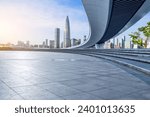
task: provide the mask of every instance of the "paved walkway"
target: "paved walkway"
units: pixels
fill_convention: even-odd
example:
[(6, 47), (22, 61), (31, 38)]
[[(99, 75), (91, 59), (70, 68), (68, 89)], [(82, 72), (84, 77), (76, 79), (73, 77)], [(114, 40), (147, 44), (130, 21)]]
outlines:
[(34, 52), (0, 52), (0, 99), (14, 99), (18, 100), (20, 99), (33, 100), (37, 99), (44, 100), (74, 99), (81, 100), (83, 99), (88, 100), (111, 99), (150, 99), (150, 85), (120, 68), (104, 60), (86, 56), (80, 55), (69, 54), (61, 53)]

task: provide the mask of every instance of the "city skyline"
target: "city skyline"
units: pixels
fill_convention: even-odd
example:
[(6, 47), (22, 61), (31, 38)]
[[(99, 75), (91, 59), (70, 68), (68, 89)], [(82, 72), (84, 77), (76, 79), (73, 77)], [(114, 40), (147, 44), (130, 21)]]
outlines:
[[(42, 2), (39, 0), (23, 0), (25, 1), (16, 0), (10, 1), (12, 0), (1, 0), (0, 3), (0, 18), (1, 16), (0, 23), (0, 43), (17, 43), (18, 40), (24, 41), (28, 41), (28, 40), (34, 44), (39, 43), (46, 39), (53, 40), (55, 39), (54, 30), (55, 28), (59, 27), (60, 29), (61, 34), (60, 41), (62, 42), (64, 38), (63, 36), (64, 36), (63, 32), (65, 27), (64, 23), (66, 15), (67, 16), (69, 16), (71, 20), (71, 37), (79, 39), (83, 39), (83, 35), (87, 35), (88, 38), (89, 30), (89, 26), (86, 14), (80, 0), (73, 1), (67, 0), (43, 0)], [(144, 25), (149, 21), (150, 13), (148, 13), (145, 17), (140, 20), (139, 22), (122, 34), (116, 38), (120, 38), (125, 35), (127, 36), (130, 33), (136, 31), (137, 28), (142, 26)]]
[[(36, 43), (40, 43), (42, 40), (47, 39), (54, 40), (55, 35), (54, 34), (54, 29), (58, 27), (60, 28), (61, 34), (61, 40), (59, 41), (63, 41), (63, 32), (65, 27), (64, 23), (66, 15), (67, 16), (69, 16), (71, 20), (72, 26), (72, 37), (77, 38), (83, 38), (83, 35), (88, 35), (89, 28), (88, 30), (88, 28), (84, 30), (83, 30), (85, 26), (88, 26), (87, 18), (80, 0), (77, 0), (76, 4), (75, 6), (75, 2), (71, 2), (68, 0), (63, 2), (63, 5), (62, 2), (64, 0), (50, 0), (52, 1), (46, 0), (42, 0), (44, 1), (38, 0), (31, 0), (33, 1), (26, 0), (22, 1), (18, 0), (10, 1), (12, 0), (1, 0), (0, 3), (0, 18), (1, 16), (0, 23), (1, 27), (0, 30), (0, 43), (6, 43), (8, 42), (13, 43), (17, 43), (18, 40), (25, 41), (29, 40), (35, 44)], [(78, 14), (75, 17), (74, 14)]]
[[(25, 41), (18, 40), (17, 43), (18, 44), (10, 43), (11, 42), (5, 43), (0, 43), (0, 47), (4, 48), (2, 47), (8, 48), (6, 47), (15, 48), (30, 48), (34, 49), (32, 48), (36, 49), (40, 48), (47, 49), (56, 49), (65, 48), (72, 47), (78, 45), (82, 44), (81, 43), (81, 39), (79, 39), (71, 38), (71, 34), (70, 25), (69, 16), (67, 16), (66, 19), (65, 24), (64, 22), (65, 26), (64, 33), (63, 37), (64, 37), (63, 41), (60, 41), (60, 35), (61, 37), (60, 32), (61, 34), (60, 29), (61, 28), (55, 28), (55, 35), (54, 39), (43, 39), (45, 40), (41, 42), (43, 43), (37, 43), (35, 44), (34, 42), (34, 44), (28, 40), (27, 39), (25, 43)], [(63, 45), (61, 48), (60, 43), (64, 44)], [(86, 37), (85, 35), (83, 40), (85, 40), (85, 36)], [(71, 41), (72, 39), (73, 41)], [(72, 44), (70, 43), (72, 42)]]

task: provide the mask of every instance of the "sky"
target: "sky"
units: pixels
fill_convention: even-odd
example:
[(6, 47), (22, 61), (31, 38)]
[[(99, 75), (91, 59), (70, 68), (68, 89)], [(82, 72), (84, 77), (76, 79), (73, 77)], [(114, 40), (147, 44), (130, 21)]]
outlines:
[[(45, 39), (53, 40), (54, 36), (55, 28), (60, 28), (61, 30), (61, 42), (63, 39), (64, 35), (64, 31), (66, 16), (69, 16), (70, 20), (71, 30), (71, 38), (83, 39), (83, 36), (86, 35), (88, 36), (89, 32), (89, 26), (86, 14), (82, 5), (81, 0), (0, 0), (0, 43), (5, 43), (9, 42), (13, 43), (17, 43), (18, 40), (25, 41), (29, 41), (34, 44), (38, 44), (42, 43)], [(149, 13), (137, 23), (132, 27), (124, 33), (118, 36), (118, 38), (120, 38), (124, 35), (128, 35), (129, 33), (134, 32), (137, 28), (141, 26), (146, 25), (147, 22), (150, 21), (150, 13)]]
[(37, 44), (41, 43), (46, 39), (53, 40), (55, 36), (55, 28), (60, 28), (61, 30), (61, 40), (63, 40), (64, 35), (64, 31), (66, 16), (69, 16), (71, 28), (71, 37), (79, 39), (79, 38), (83, 38), (84, 35), (88, 35), (89, 34), (89, 30), (87, 18), (80, 0), (0, 0), (0, 43), (6, 43), (8, 42), (15, 43), (19, 40), (24, 41), (30, 40), (29, 41), (34, 44), (39, 43)]

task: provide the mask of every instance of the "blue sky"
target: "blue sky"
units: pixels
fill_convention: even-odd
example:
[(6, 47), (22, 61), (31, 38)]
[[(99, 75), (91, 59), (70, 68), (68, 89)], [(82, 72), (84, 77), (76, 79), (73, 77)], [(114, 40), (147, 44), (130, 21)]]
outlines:
[(8, 43), (6, 42), (16, 43), (18, 39), (19, 40), (25, 41), (29, 40), (30, 42), (37, 43), (42, 43), (46, 38), (49, 39), (53, 40), (54, 38), (54, 32), (55, 28), (59, 27), (61, 30), (61, 40), (63, 40), (64, 35), (64, 29), (66, 16), (69, 16), (71, 25), (71, 37), (74, 38), (83, 38), (84, 35), (88, 35), (89, 31), (88, 25), (87, 18), (80, 0), (0, 0), (0, 43)]
[[(61, 40), (63, 40), (64, 34), (65, 19), (67, 15), (69, 16), (71, 25), (71, 37), (74, 38), (80, 38), (82, 39), (84, 35), (88, 35), (89, 33), (89, 26), (86, 14), (80, 0), (0, 0), (0, 43), (6, 43), (8, 42), (15, 43), (19, 40), (26, 41), (28, 40), (33, 43), (42, 43), (46, 38), (49, 39), (54, 39), (54, 32), (55, 28), (59, 27), (61, 30)], [(145, 16), (142, 20), (123, 34), (118, 37), (120, 38), (124, 35), (128, 35), (128, 33), (133, 32), (137, 29), (137, 27), (144, 25), (149, 21), (150, 17), (150, 12), (149, 14)]]

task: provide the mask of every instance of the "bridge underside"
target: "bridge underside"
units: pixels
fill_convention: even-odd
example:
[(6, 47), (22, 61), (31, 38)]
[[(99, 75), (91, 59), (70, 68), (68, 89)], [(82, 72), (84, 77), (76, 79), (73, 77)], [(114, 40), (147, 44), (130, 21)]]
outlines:
[(130, 20), (135, 14), (138, 10), (143, 4), (145, 0), (137, 0), (139, 1), (131, 0), (114, 0), (112, 6), (111, 14), (109, 23), (107, 27), (106, 31), (103, 37), (99, 40), (98, 44), (103, 43), (111, 38), (117, 34)]
[(82, 0), (84, 7), (88, 17), (90, 28), (90, 33), (89, 38), (87, 42), (77, 47), (78, 48), (86, 48), (94, 46), (96, 44), (101, 44), (110, 39), (120, 34), (129, 28), (142, 18), (142, 17), (150, 11), (150, 6), (149, 8), (150, 1), (148, 0), (91, 0)]

